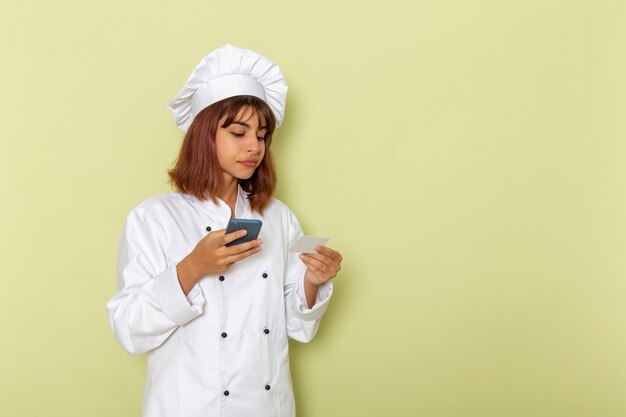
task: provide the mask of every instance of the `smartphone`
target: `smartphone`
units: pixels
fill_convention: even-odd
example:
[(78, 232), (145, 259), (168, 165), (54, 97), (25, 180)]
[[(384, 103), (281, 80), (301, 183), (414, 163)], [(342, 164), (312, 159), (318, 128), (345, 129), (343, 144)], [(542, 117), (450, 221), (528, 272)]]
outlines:
[(246, 235), (231, 242), (225, 245), (228, 247), (236, 245), (257, 239), (261, 229), (262, 223), (260, 220), (248, 219), (230, 219), (226, 229), (226, 234), (227, 234), (244, 229), (248, 231)]

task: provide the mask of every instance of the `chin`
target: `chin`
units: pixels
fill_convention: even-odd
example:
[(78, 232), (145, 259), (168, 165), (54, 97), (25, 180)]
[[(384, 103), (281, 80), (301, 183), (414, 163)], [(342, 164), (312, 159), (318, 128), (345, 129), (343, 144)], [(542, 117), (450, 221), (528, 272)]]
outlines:
[(237, 176), (238, 180), (247, 180), (251, 178), (251, 177), (255, 174), (253, 173), (257, 171), (254, 171), (250, 173), (246, 173)]

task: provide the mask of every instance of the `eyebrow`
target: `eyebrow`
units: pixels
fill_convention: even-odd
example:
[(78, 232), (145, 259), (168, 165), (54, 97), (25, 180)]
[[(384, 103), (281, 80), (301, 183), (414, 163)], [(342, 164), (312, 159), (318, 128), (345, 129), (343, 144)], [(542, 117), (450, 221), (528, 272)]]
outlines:
[[(251, 126), (244, 122), (234, 121), (230, 124), (238, 124), (247, 128), (251, 128), (249, 127)], [(265, 126), (261, 126), (257, 129), (260, 130), (267, 129), (267, 126), (263, 125)]]

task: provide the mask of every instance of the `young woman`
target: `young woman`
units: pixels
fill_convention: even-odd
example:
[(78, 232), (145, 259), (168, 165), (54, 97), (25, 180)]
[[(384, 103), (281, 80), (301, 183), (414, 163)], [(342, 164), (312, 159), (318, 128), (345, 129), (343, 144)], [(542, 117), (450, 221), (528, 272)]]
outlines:
[[(272, 198), (276, 179), (270, 148), (273, 132), (283, 118), (287, 87), (280, 69), (272, 61), (251, 51), (227, 45), (205, 56), (170, 106), (178, 124), (186, 133), (176, 165), (169, 173), (176, 192), (151, 197), (132, 209), (127, 219), (120, 242), (118, 261), (118, 292), (108, 303), (109, 320), (116, 338), (125, 350), (132, 354), (147, 352), (147, 374), (143, 406), (143, 417), (233, 417), (296, 416), (288, 360), (288, 337), (305, 343), (313, 339), (332, 293), (332, 280), (340, 269), (342, 258), (338, 251), (318, 246), (313, 254), (293, 254), (287, 250), (303, 233), (295, 216), (282, 202)], [(258, 239), (232, 246), (225, 245), (244, 235), (244, 231), (225, 234), (225, 228), (230, 218), (262, 220), (262, 229)]]

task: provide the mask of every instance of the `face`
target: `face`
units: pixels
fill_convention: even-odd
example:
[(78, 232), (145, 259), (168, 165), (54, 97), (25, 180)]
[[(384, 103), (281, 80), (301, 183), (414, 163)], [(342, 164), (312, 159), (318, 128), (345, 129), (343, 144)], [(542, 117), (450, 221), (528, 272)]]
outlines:
[(243, 107), (231, 125), (222, 127), (226, 117), (220, 120), (216, 135), (217, 155), (225, 182), (248, 179), (253, 175), (265, 155), (265, 137), (267, 129), (264, 123), (259, 118), (255, 110), (249, 107)]

